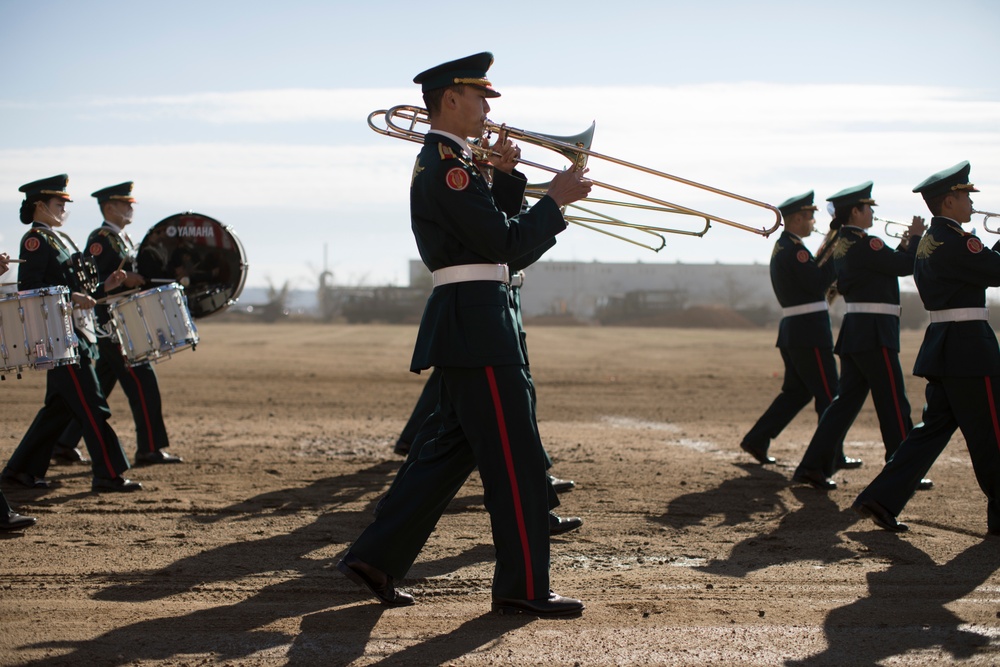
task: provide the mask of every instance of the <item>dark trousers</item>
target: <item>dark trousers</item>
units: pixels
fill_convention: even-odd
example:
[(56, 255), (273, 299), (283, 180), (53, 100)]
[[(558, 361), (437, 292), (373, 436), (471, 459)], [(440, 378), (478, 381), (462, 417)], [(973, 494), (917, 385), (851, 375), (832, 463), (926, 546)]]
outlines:
[(781, 392), (744, 438), (743, 442), (766, 452), (772, 439), (778, 436), (807, 404), (813, 400), (818, 417), (822, 415), (837, 394), (839, 385), (836, 365), (832, 348), (780, 348), (785, 370)]
[(903, 374), (896, 351), (884, 347), (873, 350), (841, 354), (840, 392), (823, 415), (799, 466), (799, 470), (819, 471), (829, 478), (837, 471), (837, 463), (843, 452), (843, 442), (870, 393), (877, 413), (887, 461), (913, 427), (910, 412), (911, 408), (906, 396)]
[[(162, 414), (162, 403), (156, 374), (149, 363), (128, 367), (118, 345), (110, 338), (98, 338), (100, 356), (95, 364), (97, 376), (103, 396), (108, 397), (116, 385), (120, 384), (129, 402), (135, 426), (137, 453), (150, 453), (170, 446)], [(82, 424), (75, 419), (59, 438), (59, 445), (65, 447), (76, 447), (82, 435)]]
[(493, 587), (493, 597), (520, 599), (547, 599), (549, 590), (549, 534), (544, 455), (532, 411), (532, 391), (526, 368), (519, 366), (475, 368), (441, 368), (438, 434), (420, 447), (420, 454), (399, 479), (394, 491), (387, 496), (374, 522), (364, 531), (350, 549), (357, 557), (398, 579), (404, 578), (447, 506), (474, 469), (478, 466), (484, 489), (484, 503), (490, 515), (496, 559)]
[[(465, 438), (460, 429), (455, 433), (447, 434), (441, 431), (440, 413), (436, 411), (439, 401), (442, 382), (440, 369), (435, 368), (426, 382), (412, 413), (400, 436), (399, 440), (406, 442), (409, 446), (407, 456), (386, 493), (386, 497), (396, 489), (400, 478), (418, 457), (424, 444), (435, 437), (446, 437)], [(549, 510), (557, 508), (561, 503), (548, 475), (546, 481)], [(531, 388), (533, 415), (537, 415), (536, 411), (537, 401), (535, 389), (530, 373), (526, 368)], [(552, 460), (543, 447), (546, 469), (552, 468)], [(376, 515), (384, 504), (384, 497), (375, 508)]]
[(116, 434), (108, 422), (111, 412), (100, 388), (94, 367), (89, 357), (82, 357), (79, 365), (67, 365), (48, 370), (45, 402), (6, 465), (12, 472), (23, 472), (39, 477), (45, 477), (57, 439), (73, 419), (82, 425), (83, 436), (92, 464), (94, 477), (112, 479), (120, 477), (130, 466)]
[(875, 501), (894, 515), (898, 515), (915, 492), (918, 484), (947, 445), (956, 429), (960, 429), (965, 439), (979, 486), (987, 498), (988, 531), (1000, 533), (1000, 406), (1000, 376), (980, 377), (948, 377), (929, 380), (925, 393), (926, 399), (922, 423), (914, 428), (888, 461), (882, 471), (859, 496), (858, 500)]

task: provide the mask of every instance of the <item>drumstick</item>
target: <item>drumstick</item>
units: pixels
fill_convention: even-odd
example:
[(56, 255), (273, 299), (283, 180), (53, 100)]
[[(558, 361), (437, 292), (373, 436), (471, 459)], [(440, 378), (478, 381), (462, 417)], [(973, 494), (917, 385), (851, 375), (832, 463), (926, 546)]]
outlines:
[(117, 271), (121, 271), (126, 263), (127, 257), (123, 257), (118, 267), (117, 266)]
[(16, 264), (25, 263), (26, 260), (20, 259), (9, 259), (6, 261), (10, 264)]
[(139, 288), (132, 288), (132, 289), (119, 293), (98, 299), (96, 301), (97, 304), (103, 305), (109, 302), (118, 300), (135, 293), (139, 291)]

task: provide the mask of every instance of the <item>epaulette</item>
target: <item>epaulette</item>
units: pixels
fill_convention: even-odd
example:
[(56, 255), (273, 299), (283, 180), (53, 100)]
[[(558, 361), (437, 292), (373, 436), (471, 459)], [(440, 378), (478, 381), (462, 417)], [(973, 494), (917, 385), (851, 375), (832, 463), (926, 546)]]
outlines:
[(120, 254), (128, 255), (128, 248), (119, 236), (110, 229), (102, 226), (103, 227), (97, 229), (92, 236), (96, 235), (106, 237), (116, 253)]
[(51, 247), (57, 250), (62, 250), (66, 248), (66, 246), (54, 231), (40, 227), (36, 227), (28, 231), (28, 234), (35, 232), (39, 233)]
[(458, 155), (447, 145), (443, 143), (439, 143), (438, 146), (439, 150), (439, 154), (442, 160), (447, 159), (453, 159), (458, 158)]

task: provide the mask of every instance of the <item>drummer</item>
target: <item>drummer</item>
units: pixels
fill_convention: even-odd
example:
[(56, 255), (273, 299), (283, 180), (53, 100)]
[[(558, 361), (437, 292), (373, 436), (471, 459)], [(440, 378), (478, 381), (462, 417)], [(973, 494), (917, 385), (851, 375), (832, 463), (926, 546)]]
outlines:
[[(98, 340), (99, 355), (95, 365), (100, 388), (106, 398), (119, 382), (129, 402), (135, 426), (137, 448), (135, 458), (135, 466), (183, 462), (181, 458), (165, 451), (170, 443), (162, 415), (161, 396), (155, 372), (149, 362), (128, 367), (115, 337), (102, 335)], [(119, 294), (127, 290), (135, 290), (146, 284), (146, 279), (136, 271), (136, 248), (125, 229), (132, 221), (134, 199), (132, 192), (134, 183), (130, 181), (104, 188), (91, 194), (96, 199), (104, 220), (103, 225), (90, 234), (84, 254), (92, 258), (97, 268), (99, 279), (104, 279), (120, 268), (124, 268), (126, 277), (121, 287), (109, 291), (109, 295)], [(82, 454), (76, 447), (82, 434), (82, 426), (75, 420), (61, 435), (55, 451), (55, 458), (70, 462), (84, 460)], [(99, 304), (96, 308), (98, 325), (107, 332), (111, 318), (107, 305)]]
[[(1, 490), (0, 492), (0, 531), (7, 531), (18, 530), (29, 527), (35, 524), (36, 518), (19, 514), (12, 509)], [(5, 253), (0, 253), (0, 276), (8, 271), (9, 264), (9, 256)]]
[(79, 364), (60, 365), (47, 371), (47, 384), (44, 404), (0, 475), (4, 481), (36, 489), (51, 486), (45, 477), (57, 438), (74, 418), (82, 424), (84, 439), (92, 460), (93, 479), (91, 487), (94, 492), (128, 492), (142, 489), (141, 484), (123, 477), (130, 466), (116, 434), (109, 423), (110, 410), (99, 385), (93, 363), (97, 355), (96, 334), (92, 317), (95, 298), (101, 298), (124, 282), (127, 274), (119, 269), (108, 275), (102, 284), (95, 281), (77, 253), (70, 237), (58, 231), (66, 217), (65, 203), (72, 201), (66, 190), (69, 177), (63, 174), (25, 184), (18, 189), (26, 196), (20, 208), (20, 221), (32, 227), (21, 239), (18, 281), (20, 290), (31, 290), (55, 286), (69, 286), (74, 310), (74, 332), (78, 340)]

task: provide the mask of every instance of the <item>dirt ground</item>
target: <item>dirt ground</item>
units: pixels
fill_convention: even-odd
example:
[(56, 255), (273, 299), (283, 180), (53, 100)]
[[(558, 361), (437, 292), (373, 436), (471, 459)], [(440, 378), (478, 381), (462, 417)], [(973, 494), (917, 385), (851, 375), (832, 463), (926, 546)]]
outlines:
[[(87, 467), (53, 466), (48, 476), (59, 484), (48, 492), (4, 487), (11, 502), (39, 520), (31, 530), (0, 536), (0, 665), (532, 665), (834, 665), (999, 664), (1000, 654), (1000, 540), (985, 537), (985, 501), (976, 484), (963, 440), (957, 436), (930, 472), (937, 488), (914, 497), (901, 518), (912, 526), (906, 535), (889, 534), (855, 518), (849, 504), (880, 467), (882, 451), (873, 410), (868, 405), (848, 437), (847, 454), (865, 459), (864, 468), (838, 474), (839, 489), (826, 495), (788, 482), (816, 422), (812, 410), (804, 411), (771, 447), (779, 466), (752, 466), (737, 443), (780, 388), (781, 365), (772, 332), (528, 326), (543, 438), (556, 463), (553, 473), (579, 482), (558, 512), (585, 518), (582, 530), (552, 539), (553, 589), (586, 601), (583, 618), (555, 622), (490, 615), (492, 549), (479, 481), (473, 477), (446, 513), (402, 587), (417, 596), (414, 607), (384, 610), (335, 569), (338, 558), (370, 520), (370, 512), (400, 462), (391, 448), (424, 381), (407, 371), (415, 327), (227, 323), (200, 321), (201, 345), (157, 366), (173, 448), (187, 463), (133, 470), (145, 488), (138, 494), (92, 495)], [(44, 372), (3, 381), (3, 459), (13, 450), (43, 399)], [(112, 395), (113, 422), (129, 454), (134, 451), (134, 431), (121, 390)], [(911, 368), (921, 334), (908, 331), (903, 338), (903, 367)], [(907, 388), (918, 422), (924, 381), (910, 377)]]

